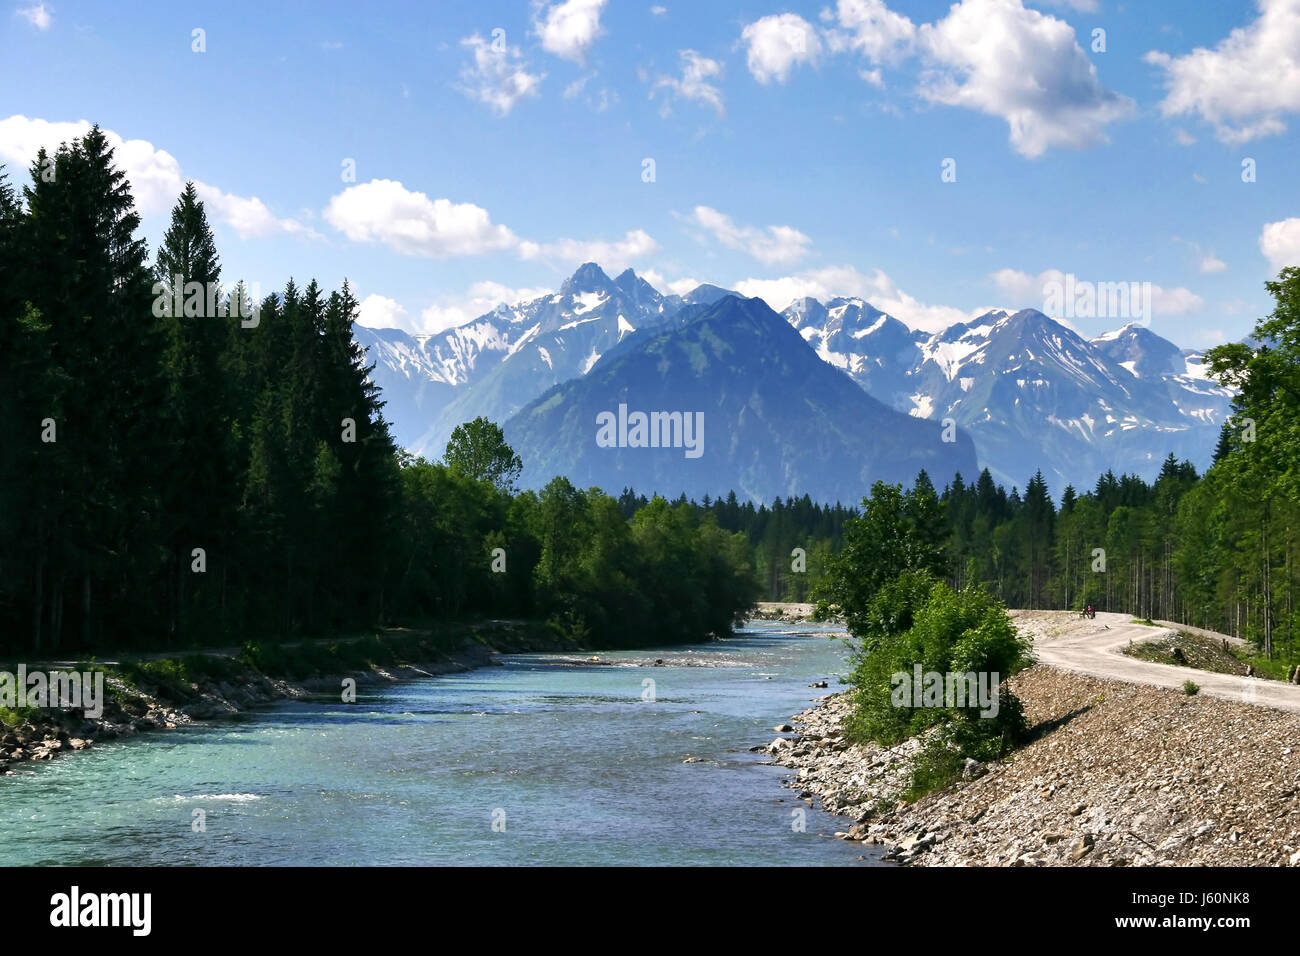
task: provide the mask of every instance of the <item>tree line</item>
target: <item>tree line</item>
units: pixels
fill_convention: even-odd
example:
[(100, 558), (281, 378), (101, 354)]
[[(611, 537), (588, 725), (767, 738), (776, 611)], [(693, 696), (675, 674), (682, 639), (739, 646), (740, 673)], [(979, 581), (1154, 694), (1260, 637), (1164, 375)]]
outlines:
[(483, 614), (543, 618), (565, 639), (593, 645), (672, 643), (725, 633), (758, 593), (744, 543), (709, 517), (655, 498), (629, 519), (616, 499), (558, 478), (540, 492), (517, 493), (495, 463), (491, 429), (463, 430), (446, 463), (414, 459), (397, 449), (352, 327), (359, 306), (347, 282), (336, 292), (294, 282), (256, 301), (242, 282), (226, 285), (204, 206), (193, 183), (179, 197), (156, 255), (150, 258), (130, 189), (98, 127), (34, 161), (29, 182), (17, 191), (0, 170), (0, 614), (0, 652), (42, 655), (134, 648), (174, 648), (342, 632), (387, 623)]
[(1086, 606), (1179, 622), (1249, 639), (1266, 657), (1294, 661), (1300, 613), (1296, 598), (1300, 588), (1300, 268), (1288, 267), (1266, 286), (1275, 303), (1272, 313), (1257, 322), (1249, 341), (1210, 348), (1205, 362), (1212, 377), (1237, 391), (1230, 418), (1223, 424), (1211, 467), (1202, 476), (1192, 464), (1168, 455), (1154, 481), (1106, 472), (1088, 491), (1066, 486), (1057, 505), (1040, 471), (1009, 494), (984, 470), (971, 485), (958, 474), (939, 491), (923, 471), (911, 488), (877, 484), (842, 532), (843, 543), (819, 571), (817, 585), (825, 607), (843, 604), (852, 625), (854, 608), (864, 608), (885, 580), (914, 565), (918, 540), (935, 557), (924, 568), (957, 591), (975, 584), (1009, 607), (1081, 609)]

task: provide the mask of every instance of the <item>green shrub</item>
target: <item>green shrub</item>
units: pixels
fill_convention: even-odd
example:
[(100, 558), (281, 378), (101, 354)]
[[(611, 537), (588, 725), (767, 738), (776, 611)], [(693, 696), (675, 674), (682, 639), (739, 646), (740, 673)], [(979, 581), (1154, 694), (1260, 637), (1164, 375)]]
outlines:
[(42, 708), (25, 706), (18, 708), (0, 707), (0, 721), (5, 727), (10, 728), (16, 727), (26, 723), (34, 721), (40, 717)]
[[(863, 619), (873, 622), (871, 635), (864, 637), (851, 677), (855, 708), (844, 729), (851, 740), (893, 745), (935, 727), (940, 728), (916, 759), (910, 793), (912, 798), (955, 780), (968, 757), (982, 761), (998, 760), (1024, 738), (1028, 726), (1021, 702), (1004, 686), (1005, 679), (1032, 663), (1031, 644), (1017, 632), (1002, 604), (981, 588), (971, 586), (956, 592), (925, 575), (911, 574), (895, 579), (877, 593)], [(911, 700), (894, 690), (912, 682), (918, 664), (923, 674), (974, 674), (983, 681), (998, 680), (996, 713), (982, 717), (979, 700), (944, 700), (940, 706), (924, 706), (917, 687)]]
[(950, 745), (943, 735), (935, 735), (913, 758), (910, 785), (903, 798), (912, 802), (928, 793), (947, 787), (960, 778), (966, 757)]
[(1189, 696), (1197, 695), (1201, 687), (1190, 679), (1185, 681), (1182, 686), (1184, 693)]

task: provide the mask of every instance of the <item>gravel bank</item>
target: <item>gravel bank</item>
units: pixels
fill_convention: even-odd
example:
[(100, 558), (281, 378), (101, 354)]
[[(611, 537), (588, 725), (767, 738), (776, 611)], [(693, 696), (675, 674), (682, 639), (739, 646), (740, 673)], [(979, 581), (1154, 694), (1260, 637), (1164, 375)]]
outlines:
[(793, 719), (799, 735), (767, 746), (775, 763), (797, 771), (788, 785), (852, 820), (843, 837), (887, 846), (887, 859), (920, 866), (1041, 865), (1300, 865), (1300, 716), (1274, 709), (1034, 666), (1009, 681), (1022, 701), (1035, 738), (1000, 764), (967, 766), (969, 779), (908, 805), (896, 804), (908, 781), (909, 759), (921, 746), (913, 740), (893, 748), (847, 746), (839, 732), (849, 706), (845, 695), (833, 695)]

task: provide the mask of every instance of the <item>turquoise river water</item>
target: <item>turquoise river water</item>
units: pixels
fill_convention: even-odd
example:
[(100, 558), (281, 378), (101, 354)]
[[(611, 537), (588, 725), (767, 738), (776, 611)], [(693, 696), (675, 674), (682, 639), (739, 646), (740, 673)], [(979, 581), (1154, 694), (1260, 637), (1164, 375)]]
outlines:
[[(571, 654), (506, 655), (499, 666), (386, 686), (350, 704), (321, 700), (278, 703), (236, 721), (146, 734), (45, 763), (22, 765), (24, 773), (0, 778), (0, 864), (102, 865), (595, 865), (870, 865), (862, 846), (832, 838), (847, 822), (808, 807), (780, 783), (787, 772), (747, 748), (773, 740), (773, 729), (822, 693), (807, 684), (828, 679), (833, 690), (846, 670), (846, 647), (823, 626), (755, 622), (727, 641), (685, 648), (599, 653), (599, 664)], [(204, 830), (194, 830), (195, 810), (203, 810)], [(794, 824), (802, 807), (804, 832)]]

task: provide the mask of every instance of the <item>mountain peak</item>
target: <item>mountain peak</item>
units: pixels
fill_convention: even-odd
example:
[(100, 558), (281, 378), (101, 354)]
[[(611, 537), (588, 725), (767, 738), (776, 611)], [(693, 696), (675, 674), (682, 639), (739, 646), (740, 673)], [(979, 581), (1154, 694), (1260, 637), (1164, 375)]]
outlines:
[(688, 304), (711, 304), (721, 299), (729, 296), (739, 298), (745, 298), (735, 291), (724, 289), (708, 283), (704, 283), (698, 286), (683, 296), (682, 301)]
[(611, 281), (607, 274), (595, 262), (588, 262), (581, 265), (561, 286), (560, 294), (566, 294), (599, 291), (607, 288)]

